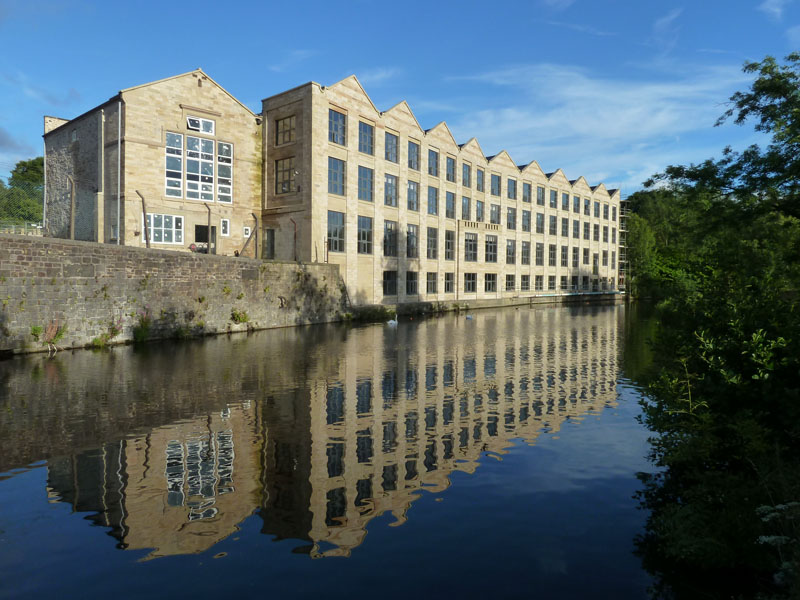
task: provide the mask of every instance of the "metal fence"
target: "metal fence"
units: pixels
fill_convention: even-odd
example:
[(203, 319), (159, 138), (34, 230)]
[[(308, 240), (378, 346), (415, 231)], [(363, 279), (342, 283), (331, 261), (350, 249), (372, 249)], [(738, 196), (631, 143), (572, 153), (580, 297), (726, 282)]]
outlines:
[(28, 235), (42, 235), (43, 229), (43, 187), (39, 185), (13, 182), (9, 178), (0, 176), (0, 233), (12, 233)]

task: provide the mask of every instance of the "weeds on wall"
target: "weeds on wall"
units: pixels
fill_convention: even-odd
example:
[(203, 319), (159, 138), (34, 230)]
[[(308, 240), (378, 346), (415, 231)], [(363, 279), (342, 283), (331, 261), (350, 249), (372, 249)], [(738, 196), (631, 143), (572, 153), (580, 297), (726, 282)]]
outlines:
[(132, 330), (134, 341), (138, 343), (144, 342), (148, 340), (150, 336), (153, 321), (147, 306), (134, 314), (137, 321)]
[(104, 348), (115, 338), (122, 332), (123, 327), (121, 316), (119, 319), (110, 321), (107, 331), (94, 338), (89, 345), (94, 348)]

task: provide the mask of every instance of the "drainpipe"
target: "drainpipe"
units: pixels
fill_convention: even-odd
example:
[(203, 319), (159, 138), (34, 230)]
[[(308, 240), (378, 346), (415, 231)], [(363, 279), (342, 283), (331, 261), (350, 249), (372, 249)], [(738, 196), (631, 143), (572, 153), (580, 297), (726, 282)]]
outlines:
[(44, 235), (48, 232), (47, 221), (47, 150), (46, 139), (43, 135), (43, 214), (42, 225), (43, 229), (42, 234)]
[(456, 254), (456, 271), (454, 275), (454, 282), (456, 297), (457, 303), (459, 299), (459, 285), (458, 276), (460, 272), (459, 266), (460, 264), (460, 254), (459, 250), (460, 238), (460, 219), (457, 223), (456, 239), (454, 246), (455, 246), (454, 250)]
[(293, 223), (294, 227), (293, 249), (294, 255), (294, 259), (295, 263), (298, 259), (297, 258), (297, 250), (296, 246), (297, 242), (297, 225), (293, 218), (289, 217), (291, 218), (289, 220)]
[[(207, 247), (207, 255), (211, 254), (211, 212), (210, 206), (208, 204), (204, 204), (207, 209), (208, 213), (207, 229), (208, 233), (207, 242), (208, 246)], [(216, 255), (216, 237), (214, 241), (215, 242), (214, 253)]]
[(99, 187), (96, 200), (98, 204), (96, 208), (98, 217), (101, 213), (101, 208), (99, 205), (102, 201), (102, 226), (103, 232), (100, 231), (99, 222), (99, 217), (98, 219), (97, 236), (99, 241), (105, 242), (105, 232), (106, 228), (105, 221), (105, 195), (104, 150), (104, 130), (105, 118), (104, 109), (101, 109), (99, 116), (98, 155), (98, 161)]
[[(117, 188), (116, 227), (117, 231), (116, 236), (116, 240), (117, 246), (121, 244), (120, 214), (121, 208), (121, 113), (121, 100), (118, 100), (118, 133), (117, 156)], [(149, 237), (148, 239), (148, 248), (149, 246)]]
[(255, 213), (251, 213), (251, 214), (255, 221), (254, 232), (255, 235), (254, 258), (257, 259), (259, 258), (258, 247), (259, 225), (258, 217)]

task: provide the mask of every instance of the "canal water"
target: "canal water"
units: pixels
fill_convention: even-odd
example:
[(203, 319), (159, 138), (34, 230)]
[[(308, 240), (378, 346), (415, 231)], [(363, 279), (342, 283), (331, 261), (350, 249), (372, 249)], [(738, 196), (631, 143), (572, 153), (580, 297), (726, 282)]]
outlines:
[(192, 341), (31, 356), (0, 362), (0, 598), (294, 597), (426, 597), (645, 598), (651, 581), (632, 550), (647, 516), (636, 507), (637, 471), (647, 471), (647, 433), (637, 421), (639, 391), (633, 381), (646, 356), (643, 321), (622, 304), (617, 306), (512, 308), (364, 326), (330, 325), (268, 331)]

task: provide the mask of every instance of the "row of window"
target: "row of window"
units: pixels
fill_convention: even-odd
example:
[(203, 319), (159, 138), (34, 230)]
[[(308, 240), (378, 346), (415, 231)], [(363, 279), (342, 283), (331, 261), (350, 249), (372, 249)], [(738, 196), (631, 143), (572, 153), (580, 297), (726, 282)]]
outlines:
[[(547, 276), (547, 285), (545, 289), (545, 275), (533, 275), (534, 291), (597, 291), (615, 290), (614, 280), (606, 278), (593, 278), (587, 275), (560, 276), (560, 281), (553, 275)], [(531, 275), (521, 275), (518, 289), (516, 275), (506, 273), (504, 291), (508, 292), (519, 291), (526, 292), (531, 290)], [(396, 296), (398, 292), (398, 271), (394, 270), (383, 271), (382, 290), (384, 296)], [(407, 271), (405, 275), (405, 296), (419, 295), (419, 272)], [(463, 276), (463, 293), (478, 293), (478, 273), (466, 272)], [(498, 273), (485, 273), (483, 277), (483, 293), (494, 293), (498, 291)], [(439, 272), (426, 272), (425, 294), (438, 294)], [(444, 294), (455, 293), (455, 272), (444, 272)]]
[[(342, 196), (346, 195), (346, 161), (329, 156), (328, 163), (328, 193)], [(276, 161), (276, 193), (285, 193), (294, 190), (293, 176), (294, 170), (294, 157)], [(357, 183), (358, 200), (374, 202), (375, 178), (374, 169), (359, 164)], [(386, 173), (384, 177), (384, 202), (385, 206), (398, 207), (399, 181), (398, 176)], [(406, 197), (408, 210), (419, 211), (420, 197), (420, 184), (408, 179)], [(439, 215), (439, 187), (427, 186), (427, 213), (433, 215)], [(456, 218), (456, 194), (447, 190), (445, 194), (445, 215), (449, 218)], [(461, 220), (472, 220), (472, 199), (462, 195), (461, 210)], [(484, 221), (485, 203), (480, 200), (475, 200), (475, 221)], [(490, 204), (490, 222), (499, 224), (501, 206), (497, 204)], [(516, 207), (507, 207), (509, 228), (516, 228)], [(601, 218), (601, 203), (594, 201), (594, 217)], [(584, 215), (591, 216), (591, 201), (585, 198)], [(604, 203), (602, 213), (605, 220), (609, 220), (609, 205)], [(611, 220), (616, 221), (617, 213), (617, 206), (611, 206)], [(527, 214), (529, 223), (530, 211), (522, 210), (523, 217)], [(577, 206), (581, 198), (576, 196)]]
[[(571, 247), (563, 245), (559, 249), (556, 244), (548, 244), (548, 266), (577, 267), (590, 264), (590, 248), (583, 248), (581, 261), (581, 248)], [(328, 250), (332, 252), (345, 252), (345, 214), (337, 211), (328, 211)], [(362, 254), (372, 254), (374, 238), (373, 218), (359, 215), (357, 225), (357, 253)], [(384, 219), (383, 248), (383, 257), (398, 257), (401, 244), (398, 222)], [(405, 258), (420, 258), (420, 229), (418, 224), (407, 224), (404, 238)], [(479, 253), (479, 237), (477, 233), (466, 232), (464, 239), (464, 262), (477, 262)], [(439, 229), (434, 227), (427, 227), (426, 245), (425, 249), (427, 259), (435, 260), (439, 258)], [(498, 235), (486, 234), (484, 242), (484, 263), (498, 263)], [(455, 260), (456, 242), (456, 231), (446, 230), (444, 240), (444, 260)], [(517, 264), (517, 240), (506, 239), (505, 260), (506, 264)], [(525, 240), (520, 243), (520, 265), (531, 265), (531, 241)], [(602, 256), (602, 266), (609, 266), (609, 250), (593, 253), (593, 269), (596, 274)], [(544, 266), (545, 243), (538, 243), (533, 244), (535, 265)], [(616, 251), (612, 250), (611, 255), (612, 270), (616, 262)]]
[[(329, 141), (342, 146), (346, 145), (347, 115), (333, 109), (329, 109)], [(375, 156), (375, 126), (359, 120), (358, 131), (358, 150), (362, 153)], [(395, 163), (399, 163), (399, 136), (385, 131), (384, 154), (385, 160)], [(408, 168), (419, 171), (421, 151), (419, 143), (408, 140)], [(438, 150), (428, 149), (427, 171), (430, 176), (440, 177), (440, 156)], [(444, 172), (446, 181), (457, 183), (457, 166), (455, 157), (446, 156)], [(472, 165), (462, 161), (461, 170), (461, 182), (463, 187), (472, 188)], [(490, 194), (498, 197), (502, 195), (502, 177), (498, 174), (490, 174)], [(508, 177), (506, 181), (506, 194), (508, 199), (516, 201), (518, 193), (518, 180)], [(485, 192), (485, 170), (477, 168), (475, 174), (475, 189), (479, 192)], [(522, 202), (532, 202), (532, 183), (522, 182)], [(537, 186), (537, 204), (545, 205), (545, 187)], [(558, 190), (550, 190), (550, 208), (558, 208)], [(570, 210), (570, 194), (561, 192), (562, 210)], [(581, 205), (579, 196), (574, 196), (572, 211), (580, 212)], [(584, 213), (589, 216), (591, 209), (591, 200), (584, 199)], [(600, 217), (600, 202), (594, 202), (595, 217)], [(603, 210), (605, 220), (609, 219), (609, 206), (605, 204)], [(277, 123), (276, 130), (280, 136), (281, 124), (285, 119)], [(614, 211), (614, 220), (616, 220), (616, 208), (612, 207)]]
[[(146, 218), (147, 229), (151, 243), (174, 244), (184, 244), (184, 221), (183, 216), (152, 213), (147, 213)], [(197, 225), (195, 233), (195, 241), (208, 242), (207, 225)], [(219, 225), (219, 233), (223, 238), (231, 235), (230, 219), (222, 218)], [(243, 235), (246, 239), (251, 233), (251, 227), (245, 226), (243, 230)], [(198, 234), (198, 229), (204, 233)], [(200, 239), (203, 235), (206, 239)]]

